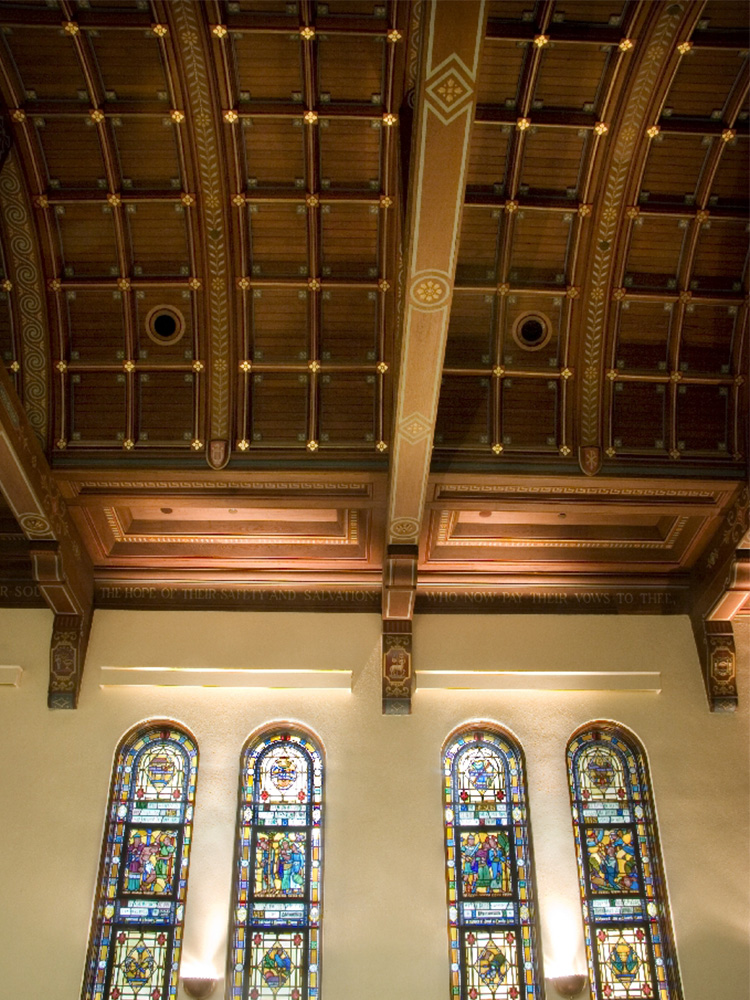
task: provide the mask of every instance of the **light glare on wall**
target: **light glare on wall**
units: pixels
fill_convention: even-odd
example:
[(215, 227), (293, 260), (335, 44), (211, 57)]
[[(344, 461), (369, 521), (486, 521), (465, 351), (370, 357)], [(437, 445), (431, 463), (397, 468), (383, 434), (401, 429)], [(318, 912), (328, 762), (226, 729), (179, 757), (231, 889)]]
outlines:
[(581, 920), (579, 907), (568, 904), (561, 900), (552, 900), (545, 902), (541, 910), (546, 928), (546, 944), (544, 960), (545, 975), (552, 979), (569, 976), (583, 971), (583, 946)]

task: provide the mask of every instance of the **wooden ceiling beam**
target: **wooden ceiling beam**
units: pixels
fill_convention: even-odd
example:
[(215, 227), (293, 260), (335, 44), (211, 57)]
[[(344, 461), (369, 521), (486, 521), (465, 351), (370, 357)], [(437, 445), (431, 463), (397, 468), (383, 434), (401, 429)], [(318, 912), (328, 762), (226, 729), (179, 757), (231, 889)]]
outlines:
[(34, 578), (46, 602), (55, 615), (51, 652), (48, 702), (49, 708), (76, 708), (93, 606), (93, 568), (89, 557), (52, 475), (47, 461), (4, 367), (0, 365), (0, 488), (19, 526), (29, 543)]
[[(443, 0), (425, 6), (410, 171), (411, 184), (407, 211), (403, 318), (387, 514), (383, 612), (384, 619), (383, 678), (384, 711), (409, 711), (413, 673), (410, 667), (410, 602), (406, 600), (404, 615), (393, 625), (388, 593), (404, 573), (416, 583), (416, 559), (422, 524), (455, 273), (480, 53), (485, 29), (486, 5), (480, 0), (461, 2)], [(397, 646), (387, 636), (402, 635)]]

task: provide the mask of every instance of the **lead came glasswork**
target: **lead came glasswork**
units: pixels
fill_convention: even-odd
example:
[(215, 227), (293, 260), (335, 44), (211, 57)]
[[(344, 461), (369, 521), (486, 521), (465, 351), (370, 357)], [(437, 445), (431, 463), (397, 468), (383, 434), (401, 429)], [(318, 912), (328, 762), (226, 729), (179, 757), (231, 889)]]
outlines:
[(118, 753), (109, 810), (110, 818), (102, 865), (103, 872), (83, 993), (84, 1000), (176, 1000), (197, 770), (197, 749), (192, 738), (174, 726), (150, 726), (126, 738)]
[(535, 1000), (539, 996), (536, 928), (522, 753), (506, 734), (484, 727), (473, 727), (456, 735), (447, 745), (444, 756), (444, 789), (452, 1000)]
[(670, 917), (666, 899), (645, 755), (633, 735), (606, 724), (597, 724), (577, 734), (570, 743), (567, 754), (590, 980), (597, 1000), (681, 1000), (682, 995), (672, 938)]
[(321, 857), (322, 760), (320, 751), (304, 733), (286, 731), (267, 734), (245, 749), (242, 757), (236, 899), (233, 910), (233, 932), (229, 974), (230, 1000), (319, 1000), (319, 960), (321, 909)]

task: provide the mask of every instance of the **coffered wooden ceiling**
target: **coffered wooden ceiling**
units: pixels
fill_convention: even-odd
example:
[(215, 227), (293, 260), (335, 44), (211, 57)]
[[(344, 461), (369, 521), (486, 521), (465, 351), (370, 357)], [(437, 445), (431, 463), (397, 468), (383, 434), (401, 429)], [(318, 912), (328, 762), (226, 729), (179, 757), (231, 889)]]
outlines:
[(9, 151), (0, 175), (0, 372), (6, 427), (0, 518), (0, 602), (23, 605), (48, 600), (37, 552), (61, 539), (33, 526), (49, 507), (25, 502), (20, 480), (38, 441), (50, 473), (45, 502), (58, 506), (88, 566), (97, 606), (379, 609), (397, 633), (416, 611), (672, 612), (710, 619), (734, 572), (734, 615), (747, 606), (741, 539), (747, 529), (748, 295), (748, 11), (745, 2), (491, 1), (337, 0), (328, 1), (3, 0), (0, 4), (0, 85)]

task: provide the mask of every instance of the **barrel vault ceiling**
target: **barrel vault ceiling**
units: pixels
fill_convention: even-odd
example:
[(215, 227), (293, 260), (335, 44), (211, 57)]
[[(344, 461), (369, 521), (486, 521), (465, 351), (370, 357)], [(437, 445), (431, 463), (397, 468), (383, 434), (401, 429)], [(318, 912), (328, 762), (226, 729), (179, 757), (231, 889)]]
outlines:
[(0, 95), (4, 106), (0, 187), (0, 605), (49, 605), (83, 650), (92, 607), (296, 609), (382, 611), (388, 642), (406, 644), (413, 612), (690, 613), (713, 708), (736, 702), (731, 619), (750, 614), (748, 539), (748, 14), (745, 2), (602, 0), (328, 0), (208, 0), (1, 0), (0, 5)]

